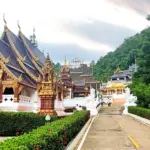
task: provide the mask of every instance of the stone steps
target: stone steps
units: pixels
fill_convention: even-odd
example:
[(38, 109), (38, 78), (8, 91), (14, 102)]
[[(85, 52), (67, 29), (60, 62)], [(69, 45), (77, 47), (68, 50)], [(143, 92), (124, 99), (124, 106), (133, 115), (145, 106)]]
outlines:
[(100, 114), (105, 115), (121, 115), (123, 111), (123, 105), (111, 105), (113, 106), (108, 107), (110, 106), (102, 106), (100, 112)]

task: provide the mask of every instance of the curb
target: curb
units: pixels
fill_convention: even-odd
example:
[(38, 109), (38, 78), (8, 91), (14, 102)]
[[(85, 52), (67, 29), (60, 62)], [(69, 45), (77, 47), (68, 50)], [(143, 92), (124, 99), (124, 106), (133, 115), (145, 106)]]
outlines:
[(89, 126), (92, 120), (92, 117), (90, 117), (90, 118), (81, 130), (73, 140), (69, 143), (65, 149), (66, 150), (74, 150), (77, 145), (79, 142), (82, 136), (85, 132), (86, 130)]
[(82, 147), (86, 138), (91, 127), (93, 123), (93, 122), (95, 119), (96, 118), (100, 115), (99, 114), (94, 117), (92, 119), (89, 126), (88, 127), (80, 143), (79, 142), (79, 147), (78, 145), (77, 150), (81, 150)]
[(135, 120), (149, 127), (150, 127), (150, 120), (146, 119), (136, 115), (130, 113), (126, 114), (131, 117)]

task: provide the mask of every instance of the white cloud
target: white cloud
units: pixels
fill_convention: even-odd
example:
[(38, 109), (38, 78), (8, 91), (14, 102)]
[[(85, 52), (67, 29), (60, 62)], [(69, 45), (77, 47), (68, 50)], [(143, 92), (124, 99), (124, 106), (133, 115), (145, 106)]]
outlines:
[[(135, 30), (140, 31), (148, 25), (148, 21), (146, 21), (144, 17), (131, 10), (115, 5), (104, 0), (21, 0), (0, 0), (1, 8), (0, 13), (0, 17), (2, 17), (2, 13), (5, 13), (6, 19), (10, 28), (17, 34), (17, 20), (20, 20), (20, 24), (24, 33), (28, 36), (32, 33), (32, 27), (35, 27), (38, 40), (42, 42), (61, 44), (75, 44), (81, 47), (86, 49), (87, 51), (89, 50), (102, 51), (100, 50), (109, 51), (113, 49), (110, 46), (99, 43), (85, 37), (80, 36), (73, 33), (69, 33), (65, 28), (65, 22), (75, 22), (80, 24), (84, 23), (85, 24), (93, 23), (93, 20), (97, 20), (121, 26)], [(0, 23), (2, 25), (2, 18)]]

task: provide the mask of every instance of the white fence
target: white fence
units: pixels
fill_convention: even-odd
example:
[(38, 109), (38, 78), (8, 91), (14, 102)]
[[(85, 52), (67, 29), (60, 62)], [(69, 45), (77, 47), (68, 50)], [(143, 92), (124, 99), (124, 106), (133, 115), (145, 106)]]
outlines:
[(2, 103), (13, 103), (14, 97), (14, 95), (2, 95)]

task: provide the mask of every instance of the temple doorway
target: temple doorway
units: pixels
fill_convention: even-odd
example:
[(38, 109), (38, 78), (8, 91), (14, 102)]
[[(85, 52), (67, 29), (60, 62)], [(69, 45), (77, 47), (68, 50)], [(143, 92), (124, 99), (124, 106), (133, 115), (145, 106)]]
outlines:
[(4, 93), (2, 94), (7, 95), (13, 95), (14, 93), (13, 88), (5, 88)]
[(58, 95), (58, 100), (61, 100), (61, 92), (59, 92)]

